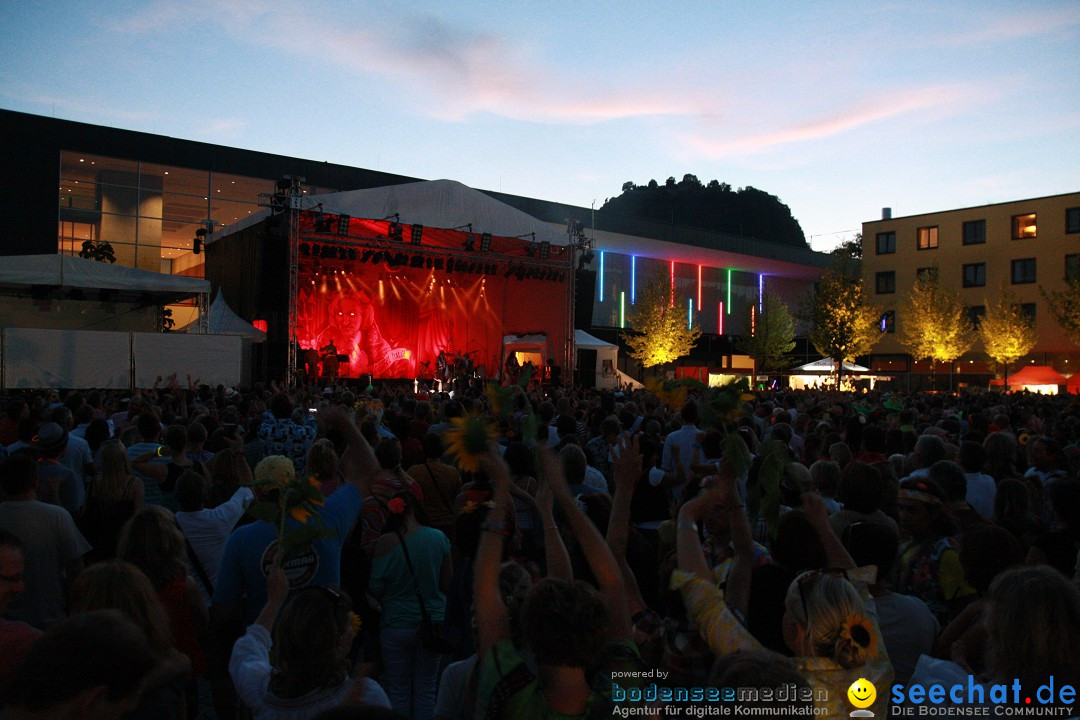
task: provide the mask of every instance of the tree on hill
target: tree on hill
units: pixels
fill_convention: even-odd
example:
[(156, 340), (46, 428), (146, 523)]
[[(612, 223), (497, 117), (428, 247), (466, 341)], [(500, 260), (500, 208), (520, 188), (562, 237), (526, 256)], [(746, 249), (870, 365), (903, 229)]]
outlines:
[(646, 368), (662, 365), (689, 354), (701, 334), (699, 329), (688, 325), (688, 304), (671, 304), (670, 292), (663, 283), (654, 282), (649, 284), (637, 301), (634, 312), (629, 319), (633, 332), (627, 332), (622, 335), (630, 349), (630, 355), (641, 362)]
[(711, 180), (705, 185), (694, 174), (685, 174), (680, 182), (671, 175), (662, 186), (652, 179), (646, 186), (629, 181), (623, 184), (621, 195), (607, 200), (600, 210), (616, 214), (780, 243), (802, 248), (808, 248), (804, 233), (788, 207), (775, 196), (750, 186), (733, 190), (729, 184)]

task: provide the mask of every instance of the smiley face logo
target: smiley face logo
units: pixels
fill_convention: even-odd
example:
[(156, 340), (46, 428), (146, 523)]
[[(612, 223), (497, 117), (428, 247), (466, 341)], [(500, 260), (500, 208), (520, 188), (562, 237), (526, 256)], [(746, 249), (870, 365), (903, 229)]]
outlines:
[(871, 682), (864, 678), (859, 678), (848, 688), (847, 695), (850, 702), (855, 708), (866, 708), (873, 704), (876, 699), (876, 688)]

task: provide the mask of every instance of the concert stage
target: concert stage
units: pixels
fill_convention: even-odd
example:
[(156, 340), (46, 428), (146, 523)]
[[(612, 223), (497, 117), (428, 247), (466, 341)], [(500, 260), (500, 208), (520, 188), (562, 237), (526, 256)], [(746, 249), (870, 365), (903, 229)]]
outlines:
[[(572, 259), (567, 247), (535, 242), (527, 237), (503, 237), (461, 229), (444, 229), (402, 224), (392, 219), (365, 219), (300, 210), (296, 231), (296, 284), (292, 334), (298, 346), (298, 366), (320, 355), (320, 374), (345, 378), (406, 379), (462, 376), (495, 377), (505, 361), (503, 336), (513, 334), (546, 336), (543, 360), (566, 365), (570, 322)], [(441, 352), (449, 368), (445, 374), (439, 373)]]

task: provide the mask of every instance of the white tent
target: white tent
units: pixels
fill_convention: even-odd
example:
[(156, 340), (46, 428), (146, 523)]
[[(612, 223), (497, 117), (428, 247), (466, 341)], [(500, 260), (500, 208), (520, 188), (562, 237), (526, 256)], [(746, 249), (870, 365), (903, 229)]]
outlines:
[[(475, 232), (511, 237), (535, 234), (535, 241), (561, 245), (567, 244), (567, 235), (542, 221), (463, 184), (452, 180), (433, 180), (317, 195), (303, 196), (302, 209), (314, 210), (320, 206), (323, 212), (361, 218), (385, 218), (398, 213), (400, 222), (440, 228), (456, 228), (471, 224)], [(270, 210), (262, 210), (214, 234), (215, 240), (260, 221), (269, 215)]]
[(512, 352), (517, 354), (518, 363), (523, 366), (526, 361), (531, 361), (538, 371), (542, 368), (550, 354), (547, 335), (543, 333), (526, 335), (507, 335), (503, 337), (504, 359)]
[[(226, 302), (220, 289), (209, 307), (208, 318), (208, 333), (216, 335), (223, 335), (240, 336), (256, 342), (263, 342), (266, 338), (266, 333), (258, 329), (237, 315)], [(198, 332), (198, 325), (197, 321), (185, 327), (183, 332)]]
[[(831, 377), (835, 372), (835, 361), (831, 358), (824, 358), (795, 367), (790, 370), (789, 384), (792, 389), (802, 389), (819, 387), (829, 382)], [(878, 376), (868, 375), (870, 369), (845, 360), (842, 365), (843, 373), (842, 382), (846, 389), (853, 389), (851, 383), (853, 378), (870, 380), (871, 389)]]
[(115, 291), (120, 294), (149, 295), (157, 304), (167, 304), (209, 291), (210, 285), (207, 280), (177, 275), (164, 274), (59, 254), (6, 256), (0, 264), (0, 288), (12, 291), (35, 286), (59, 291), (84, 290)]
[[(594, 337), (582, 330), (575, 329), (574, 341), (575, 351), (583, 349), (596, 351), (595, 376), (595, 387), (599, 389), (607, 389), (616, 388), (619, 383), (619, 374), (617, 368), (617, 361), (618, 347)], [(587, 370), (584, 368), (579, 368), (579, 372)]]
[[(835, 361), (831, 358), (823, 358), (818, 360), (795, 367), (789, 371), (793, 374), (835, 373)], [(870, 372), (868, 368), (853, 363), (848, 361), (844, 361), (842, 366), (845, 373), (853, 373), (853, 374)]]

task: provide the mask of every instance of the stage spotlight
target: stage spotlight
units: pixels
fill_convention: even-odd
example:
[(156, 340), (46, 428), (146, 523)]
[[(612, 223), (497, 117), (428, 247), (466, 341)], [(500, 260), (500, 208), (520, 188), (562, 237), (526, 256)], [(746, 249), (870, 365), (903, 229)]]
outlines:
[(351, 218), (349, 215), (340, 215), (338, 221), (338, 235), (349, 235), (349, 226)]
[(307, 243), (301, 243), (299, 247), (300, 254), (306, 257), (310, 256), (311, 250), (311, 246)]
[(488, 232), (486, 232), (481, 235), (481, 252), (490, 252), (491, 250), (492, 235)]
[(388, 228), (388, 235), (391, 240), (402, 242), (403, 232), (403, 227), (396, 221), (391, 222)]
[(346, 249), (341, 247), (340, 246), (337, 250), (338, 255), (338, 259), (344, 261), (347, 256)]
[(421, 244), (424, 226), (419, 224), (413, 224), (411, 227), (411, 244), (415, 245), (419, 245)]
[(311, 244), (311, 257), (320, 257), (320, 251), (321, 247), (317, 244)]
[(463, 249), (468, 252), (471, 252), (475, 250), (474, 243), (475, 245), (475, 239), (473, 235), (469, 234), (466, 238), (463, 243)]
[(539, 254), (540, 259), (548, 259), (550, 255), (550, 242), (546, 241), (540, 242)]
[(526, 249), (526, 253), (528, 257), (535, 257), (537, 249), (535, 243), (530, 242), (530, 243)]
[(357, 258), (357, 250), (354, 248), (349, 248), (347, 252), (349, 261), (355, 261)]

